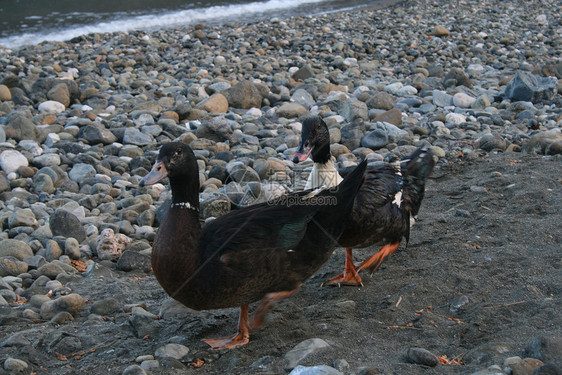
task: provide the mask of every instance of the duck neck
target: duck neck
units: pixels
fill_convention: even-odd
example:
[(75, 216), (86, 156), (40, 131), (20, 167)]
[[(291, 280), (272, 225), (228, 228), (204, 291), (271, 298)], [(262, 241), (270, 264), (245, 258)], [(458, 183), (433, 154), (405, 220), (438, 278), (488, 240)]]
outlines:
[(331, 154), (327, 161), (323, 162), (315, 162), (306, 184), (305, 189), (309, 189), (316, 188), (322, 186), (326, 186), (327, 188), (331, 188), (337, 186), (343, 179), (339, 174), (335, 166), (335, 159)]
[(172, 207), (184, 208), (199, 212), (199, 179), (197, 175), (192, 178), (187, 179), (175, 178), (170, 178), (170, 184), (172, 192)]

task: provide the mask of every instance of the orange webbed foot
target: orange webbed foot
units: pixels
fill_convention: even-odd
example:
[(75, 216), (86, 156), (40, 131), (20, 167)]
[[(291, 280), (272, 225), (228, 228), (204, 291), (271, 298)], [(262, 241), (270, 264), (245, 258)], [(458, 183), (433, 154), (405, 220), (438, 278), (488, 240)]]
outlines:
[(345, 263), (344, 270), (341, 274), (328, 280), (321, 285), (326, 286), (333, 285), (339, 287), (343, 285), (350, 286), (363, 286), (362, 280), (360, 276), (358, 275), (358, 271), (353, 262), (352, 255), (352, 248), (346, 248), (346, 259)]
[(217, 350), (230, 349), (234, 349), (246, 345), (249, 341), (249, 333), (245, 332), (245, 333), (241, 332), (229, 337), (221, 339), (203, 339), (203, 341), (209, 345), (213, 349)]
[(240, 307), (240, 313), (239, 322), (238, 333), (232, 336), (226, 338), (220, 339), (204, 339), (203, 341), (209, 345), (216, 350), (230, 349), (234, 349), (245, 345), (249, 342), (250, 330), (248, 319), (248, 305), (244, 305)]
[(362, 279), (357, 273), (357, 271), (349, 272), (345, 270), (341, 274), (326, 281), (321, 286), (339, 286), (337, 287), (344, 286), (358, 286), (363, 287)]
[(376, 272), (382, 263), (385, 258), (395, 252), (399, 245), (399, 242), (390, 244), (384, 245), (380, 250), (368, 259), (366, 260), (359, 266), (358, 271), (365, 269), (370, 271), (371, 276)]

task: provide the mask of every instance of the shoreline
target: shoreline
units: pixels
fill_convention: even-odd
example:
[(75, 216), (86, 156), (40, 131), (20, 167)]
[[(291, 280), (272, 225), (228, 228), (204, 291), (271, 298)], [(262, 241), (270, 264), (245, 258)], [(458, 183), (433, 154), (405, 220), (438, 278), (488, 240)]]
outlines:
[[(98, 29), (102, 23), (106, 27), (114, 23), (139, 23), (134, 21), (134, 17), (122, 19), (111, 19), (88, 24), (77, 24), (70, 28), (57, 30), (56, 28), (46, 29), (40, 32), (29, 32), (22, 34), (16, 34), (0, 38), (0, 40), (21, 39), (29, 35), (46, 35), (51, 39), (44, 42), (67, 42), (72, 39), (79, 38), (91, 34), (118, 34), (122, 33), (143, 31), (148, 33), (171, 29), (188, 29), (198, 24), (204, 24), (210, 26), (214, 26), (227, 25), (235, 23), (242, 24), (249, 24), (260, 21), (267, 22), (270, 18), (287, 19), (294, 17), (311, 17), (335, 13), (351, 11), (359, 11), (362, 9), (382, 9), (393, 5), (402, 2), (401, 0), (378, 0), (373, 4), (359, 5), (340, 9), (315, 11), (305, 7), (303, 11), (307, 10), (311, 14), (304, 15), (290, 14), (297, 10), (283, 9), (279, 9), (281, 16), (270, 16), (259, 12), (252, 15), (253, 19), (246, 22), (240, 20), (241, 16), (225, 16), (217, 18), (212, 18), (196, 21), (192, 21), (184, 25), (169, 26), (163, 25), (148, 27), (139, 26), (126, 30), (87, 32), (83, 34), (70, 37), (64, 40), (56, 40), (51, 38), (58, 38), (57, 35), (66, 34), (76, 29)], [(34, 45), (36, 44), (20, 44), (9, 47), (2, 47), (13, 49)], [(140, 17), (148, 17), (146, 14)], [(174, 16), (173, 12), (169, 15)]]

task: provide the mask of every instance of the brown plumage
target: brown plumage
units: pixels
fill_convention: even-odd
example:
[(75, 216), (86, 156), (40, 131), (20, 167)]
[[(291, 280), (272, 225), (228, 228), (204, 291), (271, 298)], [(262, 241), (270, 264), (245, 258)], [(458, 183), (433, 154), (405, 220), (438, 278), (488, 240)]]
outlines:
[(199, 219), (199, 183), (198, 170), (194, 154), (189, 146), (175, 142), (164, 145), (151, 172), (141, 180), (140, 186), (152, 184), (168, 176), (172, 191), (172, 205), (159, 228), (152, 252), (152, 265), (156, 278), (169, 295), (188, 307), (198, 310), (242, 306), (238, 333), (228, 339), (204, 340), (216, 349), (233, 348), (246, 344), (249, 339), (248, 304), (262, 299), (252, 325), (259, 326), (269, 305), (275, 300), (289, 296), (329, 258), (343, 230), (342, 223), (350, 212), (353, 199), (362, 180), (366, 164), (361, 165), (334, 191), (323, 191), (310, 199), (310, 191), (282, 197), (276, 201), (252, 206), (234, 211), (201, 226)]

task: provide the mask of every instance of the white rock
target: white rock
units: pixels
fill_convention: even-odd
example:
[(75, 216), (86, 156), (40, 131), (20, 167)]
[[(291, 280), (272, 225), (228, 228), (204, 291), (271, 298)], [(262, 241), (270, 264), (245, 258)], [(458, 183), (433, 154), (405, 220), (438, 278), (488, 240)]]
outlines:
[(330, 101), (344, 101), (350, 98), (349, 97), (346, 93), (345, 93), (341, 91), (330, 91), (325, 101), (329, 102)]
[(456, 113), (448, 113), (445, 118), (447, 123), (456, 124), (461, 124), (465, 122), (466, 122), (466, 116), (462, 114)]
[(7, 358), (4, 363), (3, 368), (4, 366), (4, 370), (9, 371), (13, 373), (21, 372), (25, 371), (28, 367), (28, 364), (24, 361), (19, 359), (13, 358)]
[(255, 117), (261, 117), (263, 115), (262, 111), (258, 108), (251, 108), (246, 112), (246, 116), (247, 115)]
[(467, 67), (467, 71), (469, 74), (470, 75), (474, 77), (478, 77), (479, 76), (485, 72), (485, 69), (483, 65), (481, 64), (471, 64)]
[(136, 229), (135, 232), (136, 235), (145, 236), (143, 235), (149, 234), (154, 232), (154, 228), (151, 226), (150, 226), (144, 225), (146, 226), (141, 226)]
[(44, 143), (46, 146), (51, 147), (60, 140), (60, 136), (58, 134), (54, 133), (49, 133)]
[(465, 108), (469, 108), (476, 100), (476, 98), (474, 98), (464, 93), (461, 92), (457, 93), (453, 96), (453, 103), (456, 107)]
[(29, 164), (27, 158), (22, 154), (18, 151), (14, 150), (4, 150), (0, 155), (0, 166), (5, 173), (8, 174), (16, 171), (19, 167), (24, 166), (28, 166)]
[(323, 340), (319, 338), (312, 338), (304, 341), (295, 346), (295, 347), (285, 354), (284, 358), (288, 361), (288, 368), (292, 369), (296, 367), (301, 361), (313, 354), (330, 347), (328, 343)]
[(289, 126), (293, 131), (300, 134), (300, 133), (302, 130), (302, 123), (298, 122), (292, 122), (294, 123), (290, 123)]
[(307, 367), (299, 365), (292, 370), (288, 375), (343, 375), (343, 373), (332, 367), (326, 365), (322, 365), (310, 367)]
[(199, 87), (198, 92), (198, 97), (201, 98), (208, 98), (209, 96), (210, 95), (206, 92), (205, 87)]
[(345, 59), (344, 58), (343, 64), (349, 67), (358, 66), (358, 62), (356, 58), (353, 58), (349, 57)]
[(52, 114), (64, 112), (65, 108), (64, 104), (61, 103), (56, 101), (50, 100), (43, 102), (38, 106), (39, 113), (40, 112), (44, 114)]
[(405, 86), (400, 82), (396, 82), (385, 86), (385, 91), (395, 95), (397, 95), (399, 90)]
[(18, 145), (23, 148), (30, 152), (33, 156), (38, 156), (42, 154), (43, 153), (43, 149), (41, 148), (37, 142), (29, 140), (21, 140)]
[(544, 14), (540, 14), (535, 18), (537, 22), (537, 23), (542, 24), (547, 24), (547, 16)]
[(61, 159), (59, 155), (54, 153), (49, 153), (42, 155), (38, 156), (33, 159), (33, 164), (37, 165), (41, 167), (53, 166), (57, 166), (61, 164)]
[(220, 66), (225, 65), (226, 63), (226, 58), (224, 56), (220, 55), (219, 55), (214, 58), (214, 64)]
[(183, 345), (174, 343), (170, 343), (158, 348), (155, 352), (155, 357), (160, 358), (174, 358), (180, 361), (184, 357), (189, 353), (189, 348)]
[(414, 95), (418, 93), (418, 90), (414, 87), (410, 85), (407, 85), (401, 88), (397, 91), (397, 95), (401, 96), (405, 96)]

